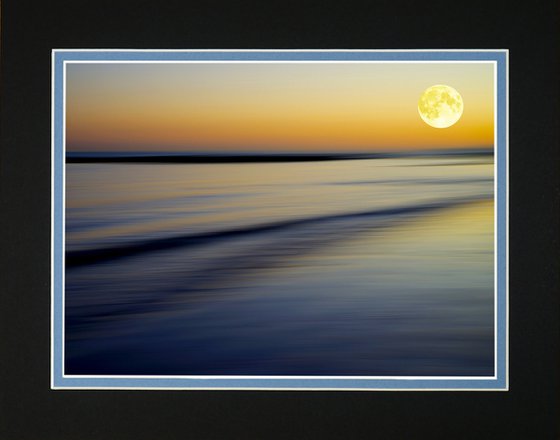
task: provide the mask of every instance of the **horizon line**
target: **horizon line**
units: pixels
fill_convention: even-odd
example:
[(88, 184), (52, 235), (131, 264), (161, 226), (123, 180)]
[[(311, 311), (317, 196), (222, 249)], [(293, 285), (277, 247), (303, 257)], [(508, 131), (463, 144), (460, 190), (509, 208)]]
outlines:
[(494, 156), (494, 150), (490, 148), (478, 149), (429, 150), (419, 151), (410, 151), (341, 153), (323, 152), (251, 152), (244, 151), (234, 152), (215, 151), (211, 152), (188, 151), (184, 152), (119, 151), (99, 152), (66, 152), (66, 163), (144, 163), (148, 162), (171, 163), (236, 163), (291, 162), (322, 161), (399, 158), (407, 157), (462, 156)]

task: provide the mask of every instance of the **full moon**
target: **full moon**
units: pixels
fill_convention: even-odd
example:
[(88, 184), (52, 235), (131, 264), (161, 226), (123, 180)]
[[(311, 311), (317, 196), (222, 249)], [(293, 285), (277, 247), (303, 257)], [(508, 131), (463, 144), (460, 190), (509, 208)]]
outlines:
[(463, 101), (461, 95), (452, 87), (445, 85), (434, 85), (425, 90), (418, 101), (418, 111), (423, 121), (434, 128), (446, 128), (452, 126), (461, 118), (463, 111)]

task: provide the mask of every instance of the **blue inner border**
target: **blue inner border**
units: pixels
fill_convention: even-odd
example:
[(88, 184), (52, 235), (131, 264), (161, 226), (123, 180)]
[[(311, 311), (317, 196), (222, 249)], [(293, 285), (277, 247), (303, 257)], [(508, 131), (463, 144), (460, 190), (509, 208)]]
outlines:
[[(456, 389), (507, 390), (507, 382), (507, 52), (503, 50), (477, 51), (298, 51), (129, 51), (125, 50), (107, 51), (54, 51), (53, 52), (53, 182), (53, 255), (52, 274), (53, 278), (52, 388), (106, 388), (215, 389), (232, 388), (255, 389), (317, 389), (390, 390), (394, 389), (443, 390)], [(94, 377), (86, 378), (63, 376), (62, 361), (63, 357), (64, 257), (63, 237), (64, 227), (64, 166), (63, 105), (64, 61), (182, 61), (186, 60), (213, 61), (268, 60), (307, 61), (495, 61), (497, 65), (497, 141), (495, 159), (497, 166), (497, 307), (497, 355), (496, 378), (486, 379), (421, 379), (285, 378), (152, 378)]]

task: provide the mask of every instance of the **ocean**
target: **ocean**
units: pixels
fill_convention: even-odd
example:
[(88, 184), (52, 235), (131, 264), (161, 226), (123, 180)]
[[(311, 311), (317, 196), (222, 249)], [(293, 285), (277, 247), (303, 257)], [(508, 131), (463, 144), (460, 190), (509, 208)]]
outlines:
[(239, 163), (70, 163), (66, 164), (65, 365), (65, 374), (122, 375), (441, 376), (490, 376), (494, 374), (494, 167), (492, 155), (430, 155), (342, 160)]

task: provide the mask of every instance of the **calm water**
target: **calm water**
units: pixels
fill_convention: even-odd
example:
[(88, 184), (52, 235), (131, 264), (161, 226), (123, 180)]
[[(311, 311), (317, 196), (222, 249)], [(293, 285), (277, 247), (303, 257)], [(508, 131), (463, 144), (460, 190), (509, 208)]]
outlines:
[(67, 164), (66, 235), (67, 259), (66, 282), (66, 373), (75, 374), (458, 375), (493, 375), (493, 163), (491, 157), (431, 157), (294, 163), (218, 164)]

